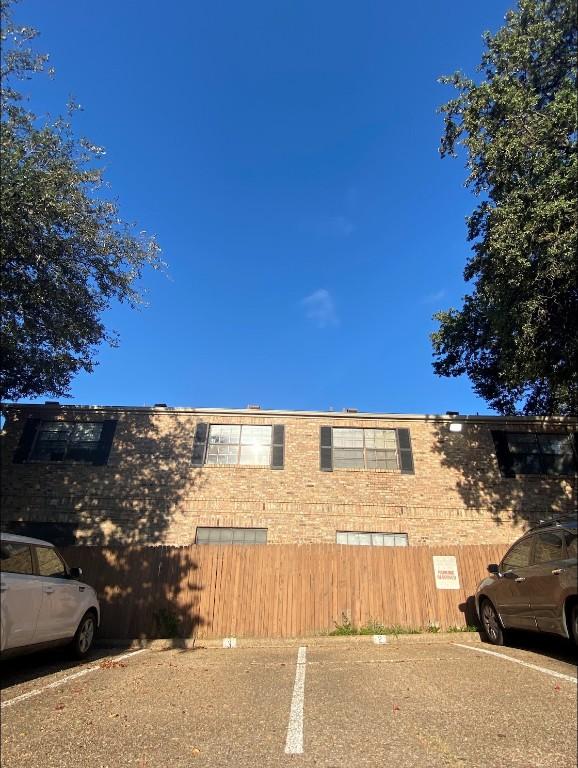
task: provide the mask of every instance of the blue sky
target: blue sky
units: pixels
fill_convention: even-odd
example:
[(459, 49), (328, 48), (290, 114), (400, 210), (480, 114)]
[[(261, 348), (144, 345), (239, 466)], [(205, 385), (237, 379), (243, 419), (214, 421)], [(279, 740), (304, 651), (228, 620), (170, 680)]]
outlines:
[(489, 413), (466, 380), (440, 379), (433, 374), (430, 335), (434, 311), (459, 305), (466, 289), (461, 275), (468, 252), (464, 219), (476, 202), (464, 187), (464, 159), (441, 161), (437, 150), (443, 122), (435, 109), (452, 94), (435, 79), (458, 68), (472, 74), (482, 52), (482, 31), (498, 29), (511, 3), (403, 3), (284, 0), (233, 2), (38, 0), (25, 0), (15, 8), (16, 18), (41, 30), (37, 48), (50, 53), (56, 78), (39, 77), (27, 86), (35, 111), (61, 112), (70, 94), (85, 108), (75, 121), (78, 131), (106, 148), (106, 176), (126, 218), (159, 238), (169, 275), (145, 274), (148, 307), (135, 312), (118, 305), (107, 312), (107, 324), (121, 336), (119, 348), (100, 348), (98, 369), (73, 380), (71, 403), (238, 407), (257, 402), (264, 408), (320, 410), (354, 407), (364, 411)]

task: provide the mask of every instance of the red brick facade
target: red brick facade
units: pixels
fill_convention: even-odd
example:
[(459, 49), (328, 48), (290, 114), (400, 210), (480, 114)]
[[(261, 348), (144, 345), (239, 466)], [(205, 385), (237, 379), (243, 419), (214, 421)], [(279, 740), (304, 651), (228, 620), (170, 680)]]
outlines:
[[(15, 521), (75, 524), (78, 543), (194, 544), (197, 526), (266, 527), (268, 543), (335, 543), (337, 531), (407, 532), (410, 545), (510, 543), (536, 518), (577, 510), (577, 474), (562, 476), (541, 475), (505, 477), (498, 464), (492, 430), (576, 435), (577, 419), (425, 416), (353, 413), (167, 408), (40, 406), (10, 406), (2, 442), (2, 526)], [(197, 422), (212, 424), (284, 425), (284, 469), (244, 466), (192, 466), (192, 449)], [(410, 430), (414, 473), (397, 470), (320, 469), (320, 430), (322, 426)], [(107, 464), (29, 461), (25, 456), (14, 462), (25, 424), (29, 419), (75, 421), (117, 421)], [(449, 431), (452, 421), (462, 424), (461, 432)]]

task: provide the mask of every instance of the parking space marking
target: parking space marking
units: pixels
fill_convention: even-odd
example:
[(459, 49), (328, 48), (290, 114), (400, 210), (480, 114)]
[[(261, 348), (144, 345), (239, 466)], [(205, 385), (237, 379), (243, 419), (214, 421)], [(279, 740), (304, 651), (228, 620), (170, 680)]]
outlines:
[[(59, 687), (64, 684), (78, 678), (93, 672), (99, 671), (102, 667), (99, 665), (86, 668), (75, 673), (68, 675), (53, 682), (39, 689), (38, 688), (5, 701), (0, 704), (1, 709), (11, 706), (19, 702), (41, 694), (47, 690)], [(112, 660), (118, 662), (144, 652), (149, 649), (139, 649), (139, 650), (118, 656), (111, 656), (101, 661)]]
[(306, 646), (299, 647), (296, 666), (296, 672), (292, 699), (287, 734), (285, 754), (303, 754), (303, 727), (304, 705), (304, 695), (306, 660)]
[(558, 678), (577, 684), (578, 683), (578, 679), (572, 676), (517, 659), (508, 655), (470, 645), (466, 645), (458, 643), (454, 643), (456, 646), (470, 650), (483, 653), (507, 660), (549, 675)]

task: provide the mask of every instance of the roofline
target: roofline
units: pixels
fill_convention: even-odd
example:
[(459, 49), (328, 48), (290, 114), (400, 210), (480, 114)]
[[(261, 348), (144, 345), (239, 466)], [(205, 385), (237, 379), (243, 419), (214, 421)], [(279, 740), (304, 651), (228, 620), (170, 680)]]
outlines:
[(58, 409), (65, 411), (92, 411), (116, 413), (123, 412), (183, 414), (198, 414), (268, 416), (278, 417), (283, 416), (311, 418), (352, 419), (376, 419), (402, 421), (450, 421), (500, 423), (509, 422), (578, 424), (578, 417), (570, 416), (518, 416), (450, 414), (415, 414), (338, 411), (303, 411), (299, 410), (248, 408), (241, 409), (231, 408), (147, 406), (97, 405), (79, 405), (62, 403), (46, 404), (30, 403), (3, 404), (3, 409), (7, 411), (37, 410), (42, 411), (48, 410), (53, 412)]

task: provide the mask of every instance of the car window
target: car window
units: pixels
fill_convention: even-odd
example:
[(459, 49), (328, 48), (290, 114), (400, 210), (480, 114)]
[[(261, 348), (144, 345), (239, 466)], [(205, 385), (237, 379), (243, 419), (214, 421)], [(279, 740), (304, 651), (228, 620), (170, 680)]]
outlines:
[(6, 542), (2, 541), (0, 545), (0, 572), (27, 574), (33, 574), (32, 556), (30, 546), (26, 544), (15, 542)]
[(45, 547), (36, 547), (36, 554), (38, 562), (38, 571), (40, 576), (51, 577), (66, 577), (66, 569), (63, 562), (53, 548)]
[(568, 558), (574, 558), (578, 557), (578, 545), (577, 547), (578, 538), (576, 533), (567, 532), (565, 536), (566, 539), (567, 555)]
[(528, 566), (530, 561), (530, 555), (533, 539), (535, 537), (528, 537), (515, 544), (506, 555), (503, 561), (501, 570), (505, 571), (517, 568)]
[(558, 533), (544, 531), (536, 534), (536, 544), (534, 552), (534, 562), (538, 564), (562, 559), (564, 551), (562, 536)]

